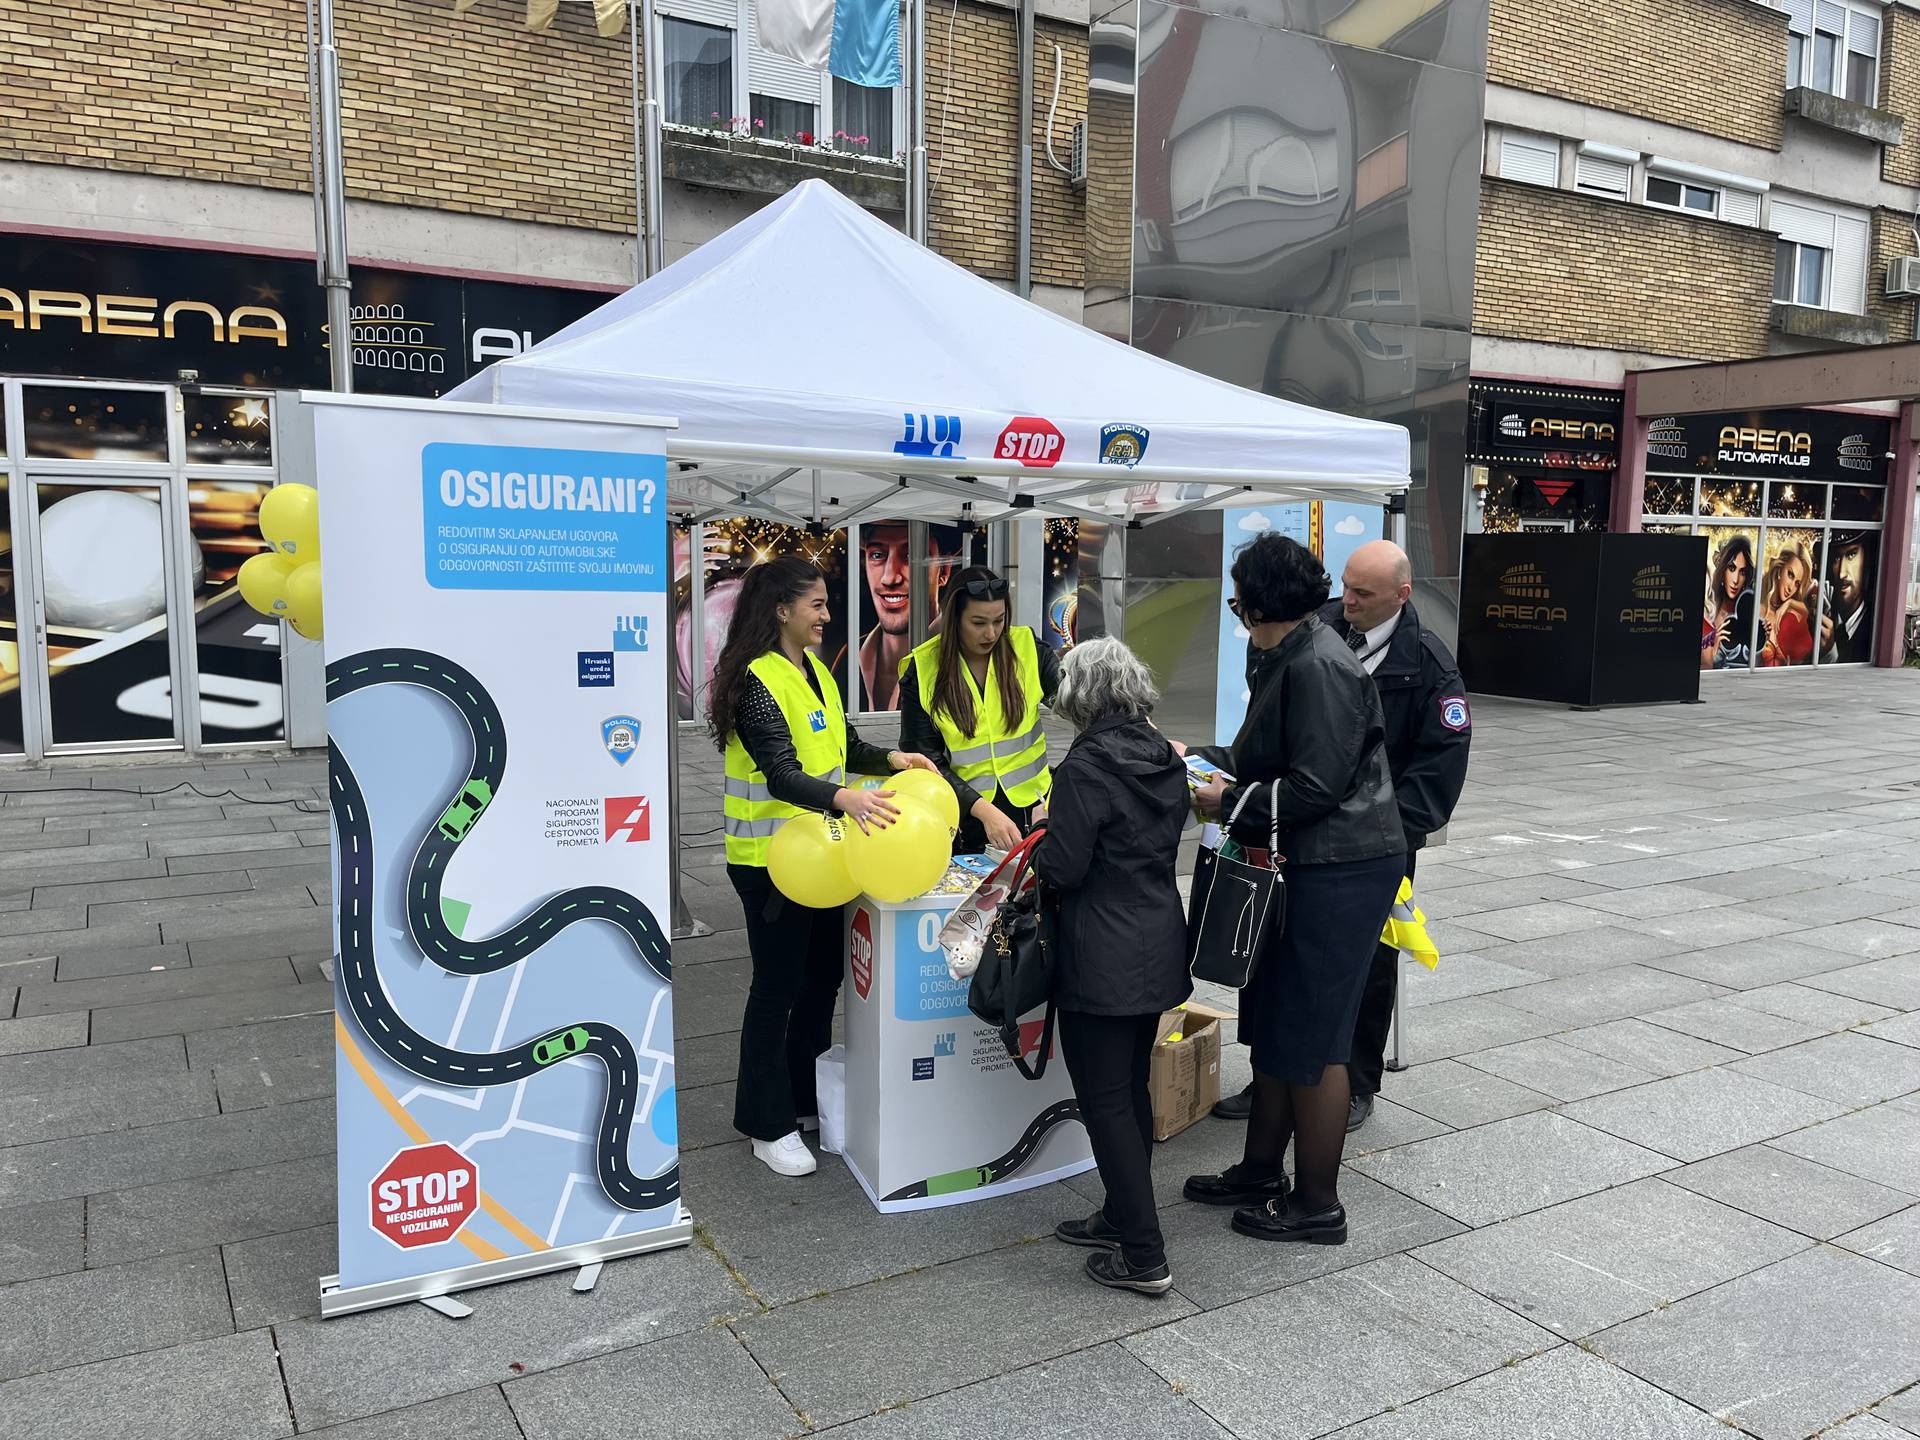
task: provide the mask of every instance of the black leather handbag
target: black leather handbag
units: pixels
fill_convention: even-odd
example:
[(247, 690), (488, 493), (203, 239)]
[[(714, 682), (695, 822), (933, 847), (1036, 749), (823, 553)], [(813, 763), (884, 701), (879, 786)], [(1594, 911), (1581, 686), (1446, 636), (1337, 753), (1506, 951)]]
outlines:
[[(1188, 957), (1193, 978), (1242, 989), (1250, 982), (1264, 954), (1284, 926), (1285, 888), (1280, 869), (1277, 817), (1271, 828), (1269, 854), (1273, 869), (1202, 847), (1198, 855), (1190, 898), (1187, 931)], [(1249, 786), (1223, 828), (1228, 831), (1252, 792)], [(1273, 782), (1276, 818), (1279, 780)]]
[[(1044, 1076), (1053, 1046), (1056, 1012), (1053, 999), (1056, 956), (1054, 933), (1055, 906), (1031, 869), (1032, 848), (1044, 831), (1039, 831), (1024, 845), (1007, 895), (994, 914), (969, 991), (968, 1004), (973, 1015), (997, 1030), (1010, 1058), (1025, 1078), (1036, 1081)], [(1030, 1066), (1021, 1051), (1019, 1018), (1043, 1005), (1047, 1008), (1037, 1061)]]

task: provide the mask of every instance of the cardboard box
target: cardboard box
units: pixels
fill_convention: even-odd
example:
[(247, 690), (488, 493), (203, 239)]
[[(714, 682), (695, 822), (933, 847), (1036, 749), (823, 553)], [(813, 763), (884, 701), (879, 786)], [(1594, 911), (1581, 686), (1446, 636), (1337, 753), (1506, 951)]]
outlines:
[[(1156, 1140), (1166, 1140), (1200, 1120), (1220, 1098), (1221, 1030), (1218, 1022), (1232, 1017), (1232, 1012), (1220, 1011), (1193, 1000), (1183, 1009), (1166, 1012), (1160, 1018), (1151, 1059), (1149, 1084)], [(1178, 1041), (1167, 1038), (1179, 1033)]]

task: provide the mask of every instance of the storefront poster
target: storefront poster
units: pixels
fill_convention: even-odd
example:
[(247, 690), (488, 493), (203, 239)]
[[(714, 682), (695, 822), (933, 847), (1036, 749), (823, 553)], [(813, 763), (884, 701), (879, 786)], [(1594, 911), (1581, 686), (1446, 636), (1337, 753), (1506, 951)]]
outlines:
[(1341, 594), (1341, 576), (1348, 559), (1363, 543), (1383, 537), (1382, 507), (1335, 502), (1312, 501), (1230, 508), (1222, 511), (1221, 587), (1217, 655), (1215, 726), (1216, 744), (1230, 744), (1243, 723), (1249, 694), (1246, 675), (1249, 634), (1226, 606), (1233, 595), (1231, 568), (1240, 550), (1258, 536), (1274, 530), (1310, 548), (1330, 573), (1334, 598)]
[(680, 1226), (670, 948), (666, 645), (669, 558), (659, 434), (638, 427), (345, 404), (314, 407), (322, 521), (334, 875), (340, 1289), (328, 1314), (505, 1272), (524, 1273), (673, 1243)]
[(1758, 609), (1759, 547), (1753, 529), (1730, 526), (1701, 526), (1698, 533), (1707, 539), (1708, 567), (1705, 582), (1701, 636), (1700, 668), (1704, 670), (1751, 669), (1754, 663), (1755, 627)]
[(1821, 591), (1820, 664), (1872, 662), (1873, 608), (1881, 532), (1835, 530), (1829, 535), (1826, 568)]
[(908, 521), (882, 519), (860, 523), (858, 531), (860, 590), (859, 638), (851, 666), (864, 712), (884, 712), (898, 709), (899, 665), (914, 644), (910, 632), (913, 574), (917, 567), (925, 587), (928, 633), (937, 633), (939, 610), (952, 577), (968, 564), (984, 562), (984, 543), (976, 536), (973, 543), (956, 525), (926, 524), (926, 549), (917, 566), (911, 554)]
[(1812, 664), (1819, 632), (1820, 590), (1817, 582), (1822, 536), (1818, 529), (1768, 526), (1763, 535), (1763, 552), (1757, 585), (1759, 631), (1756, 642), (1756, 659), (1762, 668), (1782, 668)]
[(1076, 642), (1079, 582), (1078, 567), (1078, 520), (1068, 517), (1055, 517), (1045, 521), (1043, 553), (1046, 577), (1042, 631), (1043, 640), (1058, 652), (1068, 649)]

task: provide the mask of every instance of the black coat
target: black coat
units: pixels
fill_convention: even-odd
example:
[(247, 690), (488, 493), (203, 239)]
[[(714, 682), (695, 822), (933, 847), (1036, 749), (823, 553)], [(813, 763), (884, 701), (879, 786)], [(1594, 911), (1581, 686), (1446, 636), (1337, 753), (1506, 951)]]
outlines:
[[(1272, 817), (1277, 815), (1280, 851), (1290, 863), (1312, 865), (1374, 859), (1404, 852), (1405, 841), (1388, 766), (1380, 697), (1357, 656), (1327, 626), (1311, 615), (1271, 650), (1254, 653), (1249, 676), (1250, 699), (1244, 723), (1231, 747), (1210, 747), (1194, 752), (1236, 777), (1224, 796), (1223, 818), (1247, 801), (1231, 827), (1232, 836), (1244, 846), (1269, 847)], [(1277, 812), (1274, 808), (1275, 779), (1279, 782)]]
[(1113, 714), (1082, 731), (1055, 771), (1046, 832), (1036, 848), (1035, 864), (1041, 878), (1058, 896), (1056, 1000), (1061, 1008), (1106, 1015), (1156, 1014), (1183, 1002), (1191, 992), (1185, 945), (1185, 919), (1176, 881), (1177, 850), (1191, 804), (1185, 768), (1167, 740), (1144, 720)]
[[(1387, 645), (1387, 651), (1372, 675), (1381, 700), (1388, 760), (1408, 851), (1421, 849), (1429, 835), (1445, 826), (1463, 790), (1469, 759), (1471, 720), (1464, 682), (1443, 641), (1422, 626), (1414, 606), (1407, 604)], [(1351, 630), (1335, 600), (1319, 613), (1336, 635), (1345, 640)]]

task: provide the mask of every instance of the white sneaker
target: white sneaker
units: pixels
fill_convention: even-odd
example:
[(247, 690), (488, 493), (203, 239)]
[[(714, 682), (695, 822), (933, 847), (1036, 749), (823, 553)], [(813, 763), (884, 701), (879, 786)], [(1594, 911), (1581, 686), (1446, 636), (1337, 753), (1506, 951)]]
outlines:
[(752, 1147), (754, 1155), (777, 1174), (796, 1177), (814, 1173), (817, 1167), (817, 1160), (796, 1130), (773, 1142), (753, 1140)]

